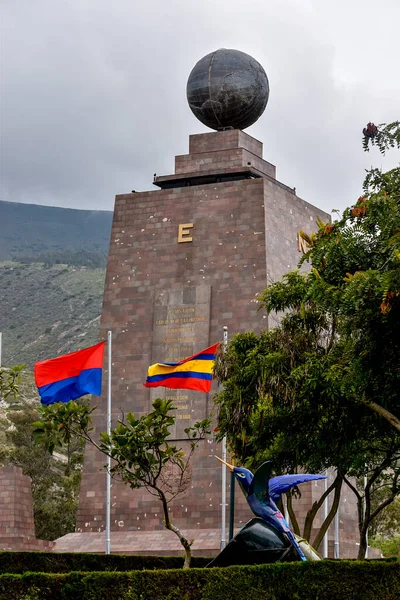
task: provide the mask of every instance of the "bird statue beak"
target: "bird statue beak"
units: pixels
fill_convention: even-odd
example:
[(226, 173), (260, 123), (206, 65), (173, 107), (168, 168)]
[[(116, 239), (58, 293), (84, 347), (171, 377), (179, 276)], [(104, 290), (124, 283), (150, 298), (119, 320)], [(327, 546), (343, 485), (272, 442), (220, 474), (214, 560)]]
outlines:
[(215, 458), (225, 465), (227, 467), (232, 471), (234, 470), (234, 466), (226, 462), (217, 456), (215, 456)]

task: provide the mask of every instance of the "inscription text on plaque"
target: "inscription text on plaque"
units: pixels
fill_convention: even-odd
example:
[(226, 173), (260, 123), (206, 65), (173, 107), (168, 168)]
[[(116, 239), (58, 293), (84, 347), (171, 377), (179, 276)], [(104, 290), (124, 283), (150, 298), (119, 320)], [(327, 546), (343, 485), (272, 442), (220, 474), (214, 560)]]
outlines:
[[(209, 346), (211, 286), (201, 285), (159, 292), (155, 300), (152, 354), (152, 363), (161, 362), (175, 362), (192, 355)], [(187, 438), (184, 429), (191, 426), (197, 421), (203, 419), (207, 416), (207, 394), (190, 390), (180, 390), (160, 387), (150, 389), (150, 401), (158, 397), (172, 399), (175, 410), (176, 425), (172, 433), (172, 439), (180, 439)]]

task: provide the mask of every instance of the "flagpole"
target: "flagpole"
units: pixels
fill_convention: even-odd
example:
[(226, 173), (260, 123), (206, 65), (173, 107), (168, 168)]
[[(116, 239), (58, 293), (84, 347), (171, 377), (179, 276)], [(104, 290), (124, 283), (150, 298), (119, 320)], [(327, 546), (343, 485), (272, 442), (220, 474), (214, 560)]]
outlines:
[[(228, 539), (229, 541), (233, 538), (234, 534), (234, 520), (235, 498), (235, 483), (236, 479), (234, 474), (232, 470), (230, 480), (230, 492), (229, 515), (229, 528)], [(235, 463), (234, 458), (231, 457), (231, 464), (234, 466)]]
[[(222, 551), (226, 545), (226, 465), (222, 463), (222, 491), (221, 498), (222, 502), (221, 527), (221, 542), (220, 547)], [(222, 440), (222, 460), (226, 463), (227, 456), (226, 441), (226, 436), (224, 436)], [(227, 347), (228, 339), (228, 330), (227, 326), (223, 326), (223, 341), (224, 353)]]
[[(328, 534), (329, 528), (328, 528), (324, 536), (323, 541), (323, 556), (324, 558), (328, 558)], [(324, 501), (324, 523), (328, 517), (328, 497), (327, 495)], [(328, 470), (325, 471), (326, 478), (324, 481), (324, 492), (327, 492), (328, 486)]]
[[(110, 473), (111, 463), (111, 457), (107, 456), (106, 490), (106, 530), (105, 551), (106, 555), (110, 554), (111, 536), (110, 525), (111, 495), (111, 477)], [(108, 331), (107, 337), (108, 347), (108, 374), (107, 397), (107, 416), (106, 431), (108, 436), (110, 436), (111, 426), (111, 372), (112, 336), (112, 332)]]
[[(369, 550), (368, 529), (368, 528), (367, 527), (366, 534), (366, 551), (365, 556), (366, 560), (368, 558)], [(364, 496), (363, 514), (363, 518), (365, 523), (366, 509), (366, 498)], [(368, 480), (367, 475), (364, 475), (364, 491), (366, 487), (368, 482)]]
[(340, 502), (339, 502), (335, 516), (334, 523), (334, 559), (339, 559), (340, 557), (340, 537), (339, 539), (340, 534), (339, 530), (340, 508)]

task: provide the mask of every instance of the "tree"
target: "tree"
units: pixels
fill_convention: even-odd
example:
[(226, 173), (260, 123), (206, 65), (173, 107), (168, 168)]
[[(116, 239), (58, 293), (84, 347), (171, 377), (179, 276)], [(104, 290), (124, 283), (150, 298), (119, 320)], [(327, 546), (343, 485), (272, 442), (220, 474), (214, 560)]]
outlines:
[(185, 492), (190, 482), (191, 476), (190, 465), (192, 456), (198, 444), (208, 432), (210, 420), (206, 419), (196, 423), (192, 427), (185, 429), (189, 442), (189, 451), (186, 456), (181, 447), (169, 443), (170, 431), (175, 422), (171, 400), (156, 399), (153, 403), (153, 411), (137, 419), (133, 413), (128, 413), (109, 434), (101, 433), (99, 442), (94, 439), (91, 424), (91, 414), (94, 409), (80, 406), (75, 402), (53, 404), (42, 410), (41, 421), (35, 423), (35, 434), (37, 442), (44, 445), (51, 453), (56, 449), (68, 443), (75, 434), (84, 440), (92, 444), (103, 454), (112, 458), (111, 475), (119, 479), (134, 489), (143, 487), (160, 499), (163, 511), (165, 528), (177, 535), (185, 552), (184, 568), (190, 567), (192, 540), (188, 540), (175, 524), (171, 522), (168, 505), (172, 499)]
[[(385, 538), (389, 538), (395, 535), (400, 536), (400, 497), (399, 495), (389, 507), (384, 511), (381, 514), (374, 522), (369, 531), (370, 537), (375, 536), (381, 536)], [(380, 502), (382, 499), (385, 500), (388, 494), (388, 490), (385, 488), (377, 490), (378, 499), (374, 502), (373, 509), (376, 505), (376, 502)]]
[[(218, 395), (220, 436), (227, 435), (233, 452), (248, 465), (271, 457), (278, 471), (286, 471), (301, 467), (316, 472), (333, 465), (337, 470), (334, 505), (338, 503), (342, 482), (346, 480), (356, 495), (359, 509), (360, 559), (365, 556), (367, 528), (384, 508), (392, 503), (400, 491), (398, 465), (400, 446), (398, 411), (400, 404), (400, 168), (386, 173), (370, 170), (363, 185), (368, 191), (333, 224), (318, 221), (318, 231), (311, 235), (301, 232), (309, 248), (299, 264), (307, 262), (312, 271), (290, 273), (259, 295), (260, 309), (283, 314), (279, 328), (258, 335), (251, 333), (234, 336), (225, 354), (217, 360), (216, 375), (225, 386)], [(400, 143), (400, 123), (369, 129), (369, 142), (374, 142), (382, 150)], [(372, 510), (372, 495), (384, 480), (391, 493)], [(309, 538), (313, 516), (322, 504), (322, 497), (307, 515), (304, 537)], [(352, 484), (350, 477), (367, 477), (367, 484), (362, 493)], [(328, 523), (326, 521), (312, 544), (318, 547)]]
[[(400, 496), (398, 496), (394, 502), (388, 506), (374, 522), (369, 531), (369, 545), (373, 547), (380, 548), (385, 556), (394, 555), (400, 555)], [(387, 490), (381, 489), (376, 492), (380, 496), (379, 500), (387, 496)]]
[[(384, 173), (377, 169), (368, 170), (363, 186), (365, 195), (359, 197), (356, 204), (345, 210), (341, 218), (332, 225), (319, 222), (319, 231), (311, 236), (301, 232), (310, 249), (303, 257), (301, 263), (307, 262), (313, 268), (308, 280), (311, 287), (307, 297), (315, 300), (318, 306), (333, 318), (340, 314), (340, 328), (342, 359), (337, 361), (338, 370), (348, 397), (352, 397), (356, 403), (362, 402), (388, 420), (400, 432), (400, 305), (400, 304), (400, 166)], [(400, 121), (376, 126), (371, 123), (364, 129), (364, 148), (368, 150), (369, 145), (376, 145), (383, 154), (390, 148), (400, 147)]]
[[(215, 398), (219, 408), (219, 435), (227, 435), (230, 447), (236, 458), (251, 469), (265, 460), (272, 459), (277, 472), (295, 472), (300, 468), (310, 472), (319, 472), (331, 466), (337, 468), (334, 482), (308, 512), (302, 534), (317, 550), (337, 509), (343, 481), (354, 487), (351, 478), (368, 476), (366, 490), (357, 495), (361, 546), (360, 557), (365, 548), (366, 531), (369, 525), (400, 491), (397, 466), (400, 455), (400, 438), (391, 426), (364, 406), (348, 400), (336, 382), (335, 364), (330, 365), (331, 356), (330, 339), (321, 317), (305, 305), (302, 316), (291, 313), (283, 317), (280, 328), (257, 335), (253, 333), (240, 334), (233, 337), (225, 354), (219, 357), (216, 369), (217, 376), (225, 385)], [(326, 496), (334, 491), (334, 500), (328, 516), (314, 539), (310, 539), (313, 522)], [(370, 504), (375, 487), (385, 481), (387, 486), (391, 485), (390, 495), (371, 511)], [(295, 532), (300, 533), (289, 496), (288, 507)], [(288, 285), (287, 290), (294, 300), (295, 285)], [(364, 502), (367, 510), (364, 517)]]
[(7, 437), (7, 431), (10, 425), (9, 419), (7, 417), (7, 412), (6, 408), (8, 399), (17, 397), (21, 374), (23, 366), (17, 366), (9, 368), (0, 368), (0, 439), (0, 465), (4, 465), (6, 461), (9, 448)]

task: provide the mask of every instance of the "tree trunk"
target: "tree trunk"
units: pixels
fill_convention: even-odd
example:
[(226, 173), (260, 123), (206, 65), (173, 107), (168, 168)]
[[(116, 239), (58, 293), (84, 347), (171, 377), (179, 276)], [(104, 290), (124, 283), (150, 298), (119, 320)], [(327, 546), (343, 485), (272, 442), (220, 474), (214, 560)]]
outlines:
[(185, 551), (185, 556), (183, 568), (187, 570), (190, 566), (191, 558), (191, 546), (194, 540), (187, 540), (183, 535), (180, 530), (176, 527), (169, 521), (168, 523), (169, 524), (165, 523), (166, 528), (175, 533), (178, 537)]
[(345, 482), (348, 486), (355, 494), (357, 499), (358, 522), (359, 536), (359, 546), (358, 559), (361, 560), (365, 558), (366, 546), (366, 541), (364, 535), (364, 543), (363, 545), (362, 533), (364, 524), (363, 509), (363, 501), (361, 495), (353, 484), (345, 477)]
[(324, 521), (312, 545), (315, 550), (319, 550), (318, 549), (339, 507), (340, 498), (343, 478), (338, 475), (335, 480), (335, 488), (334, 499), (330, 510), (327, 517)]
[(321, 507), (325, 499), (336, 486), (339, 476), (342, 480), (342, 477), (337, 474), (337, 475), (334, 481), (322, 495), (318, 501), (314, 502), (311, 509), (307, 513), (304, 526), (303, 534), (303, 538), (310, 542), (311, 533), (313, 522), (318, 511)]
[(185, 556), (183, 568), (187, 570), (190, 566), (191, 558), (191, 547), (194, 541), (195, 540), (188, 540), (177, 527), (172, 524), (169, 517), (168, 506), (166, 498), (164, 494), (161, 490), (157, 488), (157, 492), (161, 500), (163, 506), (164, 516), (164, 524), (166, 528), (174, 533), (178, 536), (179, 540), (185, 551)]
[(366, 553), (367, 549), (367, 528), (363, 527), (361, 528), (359, 540), (359, 549), (357, 559), (360, 560), (364, 560), (365, 558)]
[(395, 499), (397, 495), (395, 485), (393, 495), (389, 497), (383, 502), (378, 506), (372, 514), (370, 512), (370, 508), (369, 487), (367, 492), (368, 496), (367, 508), (366, 512), (368, 516), (364, 519), (360, 528), (360, 543), (358, 555), (358, 560), (364, 560), (368, 546), (367, 541), (367, 535), (370, 524), (375, 518), (384, 508), (392, 503)]
[(397, 476), (394, 480), (393, 484), (392, 495), (383, 502), (371, 513), (371, 493), (372, 485), (383, 471), (388, 467), (389, 463), (385, 460), (375, 470), (369, 480), (364, 490), (365, 516), (363, 509), (363, 498), (356, 488), (345, 478), (346, 483), (355, 494), (357, 499), (359, 535), (359, 543), (358, 560), (364, 560), (367, 549), (367, 533), (370, 524), (383, 509), (394, 501), (397, 496)]
[(293, 509), (292, 500), (292, 496), (289, 491), (286, 493), (287, 501), (287, 509), (289, 516), (291, 524), (293, 530), (296, 535), (300, 536), (300, 530), (297, 519), (295, 513)]

